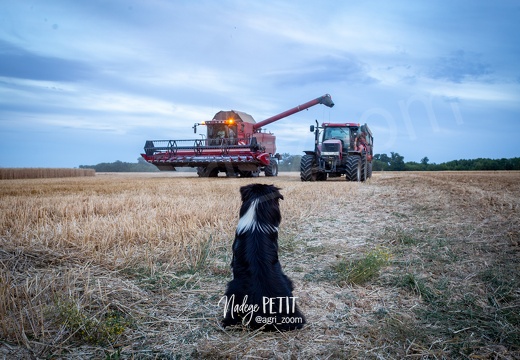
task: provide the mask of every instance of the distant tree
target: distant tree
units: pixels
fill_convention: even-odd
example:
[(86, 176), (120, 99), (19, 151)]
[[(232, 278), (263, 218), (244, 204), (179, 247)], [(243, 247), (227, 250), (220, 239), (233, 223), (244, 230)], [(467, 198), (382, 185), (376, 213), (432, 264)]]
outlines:
[(389, 169), (391, 159), (385, 154), (375, 154), (373, 158), (373, 171), (384, 171)]
[(507, 169), (505, 170), (520, 170), (520, 158), (512, 158), (507, 160)]
[(279, 171), (299, 171), (300, 167), (301, 155), (292, 155), (288, 153), (283, 153), (279, 163)]
[(405, 171), (421, 171), (425, 170), (424, 166), (422, 164), (415, 162), (406, 162), (405, 165)]
[(281, 158), (278, 165), (279, 171), (289, 171), (290, 166), (292, 162), (293, 155), (292, 155), (288, 153), (283, 153), (282, 155), (281, 153)]
[(391, 159), (385, 154), (381, 154), (380, 157), (380, 161), (384, 163), (388, 166), (390, 166)]
[(425, 158), (422, 158), (420, 162), (422, 166), (421, 170), (428, 170), (429, 160), (429, 158), (427, 157), (423, 157)]
[(100, 163), (96, 165), (80, 165), (79, 168), (89, 169), (93, 169), (97, 172), (155, 172), (159, 171), (155, 166), (147, 162), (142, 158), (138, 158), (137, 163), (133, 163), (123, 162), (118, 160), (112, 163)]
[(404, 157), (400, 155), (397, 153), (391, 152), (390, 163), (389, 170), (394, 171), (401, 171), (405, 170), (405, 168)]
[(289, 171), (294, 171), (299, 172), (300, 170), (300, 162), (301, 164), (302, 155), (294, 155), (292, 159), (291, 166), (291, 170)]
[(475, 170), (499, 170), (499, 165), (496, 160), (486, 159), (482, 159), (480, 158), (476, 160), (475, 166)]

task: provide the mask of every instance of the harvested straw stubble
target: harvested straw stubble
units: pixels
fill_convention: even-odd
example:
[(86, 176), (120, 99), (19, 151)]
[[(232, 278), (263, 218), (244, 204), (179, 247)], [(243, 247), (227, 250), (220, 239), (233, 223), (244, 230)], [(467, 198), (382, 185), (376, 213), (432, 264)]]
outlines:
[[(340, 179), (317, 183), (301, 183), (297, 174), (252, 180), (280, 186), (285, 199), (281, 202), (280, 255), (285, 271), (295, 281), (295, 293), (309, 322), (303, 330), (275, 336), (241, 331), (223, 331), (218, 325), (223, 309), (217, 305), (230, 278), (231, 245), (238, 217), (239, 202), (238, 189), (251, 179), (200, 179), (183, 174), (105, 175), (96, 177), (7, 181), (0, 188), (0, 337), (9, 343), (0, 343), (0, 351), (12, 357), (20, 353), (30, 357), (167, 357), (217, 358), (225, 352), (229, 357), (300, 358), (402, 358), (407, 357), (452, 358), (462, 354), (467, 357), (518, 358), (519, 267), (513, 259), (518, 255), (520, 190), (517, 185), (520, 173), (378, 173), (366, 184), (348, 183)], [(350, 264), (380, 248), (391, 250), (390, 264), (361, 286), (339, 281), (333, 266), (339, 262)]]

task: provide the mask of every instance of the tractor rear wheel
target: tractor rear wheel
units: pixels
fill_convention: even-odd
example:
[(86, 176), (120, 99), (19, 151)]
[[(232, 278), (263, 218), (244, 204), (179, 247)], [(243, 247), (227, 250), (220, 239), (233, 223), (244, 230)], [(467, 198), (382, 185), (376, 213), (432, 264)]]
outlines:
[(368, 165), (367, 158), (365, 153), (363, 153), (361, 159), (361, 181), (364, 181), (368, 179)]
[(368, 163), (367, 178), (371, 178), (372, 176), (372, 162), (370, 162)]
[(361, 181), (362, 165), (361, 161), (361, 157), (356, 155), (351, 155), (347, 157), (346, 168), (346, 172), (345, 176), (347, 181), (354, 181), (358, 182)]
[(315, 170), (315, 159), (313, 155), (305, 155), (301, 157), (300, 168), (300, 175), (301, 181), (316, 181), (317, 179), (317, 173)]

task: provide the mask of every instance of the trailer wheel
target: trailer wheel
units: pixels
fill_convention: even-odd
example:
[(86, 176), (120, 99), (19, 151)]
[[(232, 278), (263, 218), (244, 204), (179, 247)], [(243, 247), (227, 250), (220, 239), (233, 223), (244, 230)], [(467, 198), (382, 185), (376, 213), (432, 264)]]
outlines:
[(275, 158), (270, 158), (270, 162), (269, 165), (265, 166), (264, 170), (265, 176), (277, 176), (278, 174), (278, 166), (277, 162)]
[(351, 155), (347, 157), (346, 168), (346, 180), (349, 181), (357, 181), (357, 182), (361, 181), (361, 174), (362, 170), (361, 157), (356, 155)]
[(313, 155), (305, 155), (301, 157), (300, 168), (300, 175), (301, 181), (316, 181), (317, 179), (317, 173), (315, 170), (315, 159)]

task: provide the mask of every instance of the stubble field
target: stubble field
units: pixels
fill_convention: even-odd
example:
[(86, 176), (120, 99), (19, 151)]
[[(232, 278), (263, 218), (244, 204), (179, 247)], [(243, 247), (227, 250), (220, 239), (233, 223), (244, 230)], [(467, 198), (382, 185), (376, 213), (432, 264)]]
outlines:
[[(443, 172), (391, 173), (376, 173), (367, 183), (350, 183), (341, 179), (302, 184), (298, 174), (283, 173), (274, 178), (238, 179), (204, 179), (185, 174), (98, 174), (94, 177), (78, 178), (6, 180), (0, 181), (0, 356), (7, 358), (97, 358), (174, 359), (178, 358), (381, 359), (419, 358), (520, 359), (520, 211), (520, 172)], [(251, 332), (243, 329), (223, 330), (219, 325), (224, 306), (218, 304), (232, 275), (229, 266), (240, 201), (239, 187), (254, 182), (274, 184), (282, 188), (280, 239), (280, 260), (285, 273), (293, 280), (298, 304), (309, 322), (302, 330), (283, 333)]]

